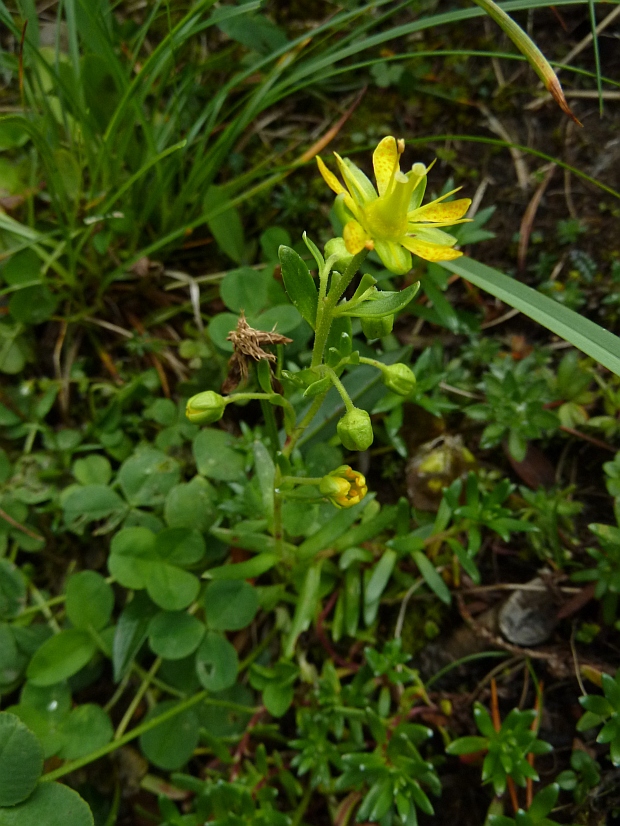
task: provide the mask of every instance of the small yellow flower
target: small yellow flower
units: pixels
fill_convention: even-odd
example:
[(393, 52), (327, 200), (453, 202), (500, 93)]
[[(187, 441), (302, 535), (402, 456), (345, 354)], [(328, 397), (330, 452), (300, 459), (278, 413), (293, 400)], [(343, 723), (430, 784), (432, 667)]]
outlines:
[(404, 150), (404, 141), (388, 136), (381, 140), (373, 154), (373, 164), (377, 185), (377, 190), (363, 172), (349, 160), (334, 153), (346, 188), (318, 156), (317, 161), (321, 175), (340, 201), (347, 219), (343, 232), (344, 242), (349, 253), (355, 254), (366, 248), (376, 251), (386, 268), (398, 275), (410, 271), (412, 264), (412, 253), (428, 261), (441, 261), (452, 260), (463, 254), (453, 248), (458, 239), (439, 229), (468, 221), (464, 216), (471, 203), (471, 199), (461, 199), (443, 203), (456, 189), (421, 207), (426, 187), (428, 169), (421, 163), (415, 163), (407, 174), (400, 171), (400, 157)]
[(360, 502), (365, 496), (368, 490), (365, 478), (360, 472), (354, 470), (349, 466), (341, 466), (322, 478), (319, 488), (321, 494), (331, 501), (337, 508), (348, 508)]

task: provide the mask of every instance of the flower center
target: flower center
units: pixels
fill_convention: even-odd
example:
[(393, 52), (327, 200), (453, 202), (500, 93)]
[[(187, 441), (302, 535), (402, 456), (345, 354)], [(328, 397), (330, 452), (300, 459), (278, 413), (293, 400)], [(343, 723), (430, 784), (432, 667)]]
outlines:
[(384, 196), (373, 201), (364, 208), (365, 227), (373, 239), (382, 240), (397, 240), (406, 234), (407, 226), (407, 213), (396, 209), (392, 198)]
[(364, 207), (365, 227), (373, 238), (380, 240), (386, 240), (396, 241), (406, 234), (408, 220), (407, 216), (411, 195), (420, 180), (420, 176), (411, 174), (407, 175), (397, 170), (388, 189), (384, 194)]

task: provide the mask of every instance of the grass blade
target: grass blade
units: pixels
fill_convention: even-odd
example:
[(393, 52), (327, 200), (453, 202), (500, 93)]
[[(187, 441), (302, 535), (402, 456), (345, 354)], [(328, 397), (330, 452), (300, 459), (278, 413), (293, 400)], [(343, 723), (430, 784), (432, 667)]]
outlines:
[(597, 88), (599, 99), (599, 111), (601, 118), (603, 114), (603, 107), (602, 84), (599, 45), (598, 41), (595, 8), (595, 4), (594, 0), (588, 0), (590, 20), (592, 29), (593, 46), (597, 84)]
[(501, 28), (526, 58), (546, 88), (557, 102), (561, 109), (579, 125), (581, 125), (569, 107), (560, 83), (551, 66), (541, 51), (523, 29), (493, 0), (473, 0), (476, 4), (486, 12)]
[(494, 269), (467, 257), (463, 257), (449, 262), (440, 262), (442, 267), (461, 276), (474, 285), (490, 293), (505, 303), (515, 308), (572, 344), (620, 377), (620, 338), (591, 321), (522, 283)]

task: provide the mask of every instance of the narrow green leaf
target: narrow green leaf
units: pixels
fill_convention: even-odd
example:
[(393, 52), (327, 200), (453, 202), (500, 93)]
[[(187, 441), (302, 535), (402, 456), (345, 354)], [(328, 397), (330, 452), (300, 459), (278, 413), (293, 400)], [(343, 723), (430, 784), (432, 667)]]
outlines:
[(288, 246), (282, 245), (279, 249), (279, 256), (285, 289), (291, 301), (311, 327), (315, 329), (318, 301), (318, 295), (316, 286), (305, 263), (297, 253)]
[(538, 322), (582, 351), (620, 377), (620, 338), (591, 321), (522, 283), (494, 269), (467, 257), (462, 257), (453, 261), (441, 262), (441, 266), (457, 274)]
[(449, 744), (445, 751), (451, 755), (462, 755), (475, 753), (481, 751), (485, 751), (488, 747), (488, 738), (477, 736), (466, 736), (458, 739)]
[[(386, 529), (389, 525), (393, 525), (396, 514), (396, 506), (384, 506), (378, 515), (353, 527), (333, 542), (332, 547), (335, 551), (339, 551), (354, 547), (373, 538)], [(364, 499), (364, 505), (368, 504), (371, 499)]]
[(288, 658), (293, 656), (297, 639), (299, 635), (308, 629), (317, 609), (321, 572), (323, 560), (319, 560), (311, 565), (306, 572), (285, 648), (284, 656)]
[(266, 553), (262, 553), (251, 559), (240, 563), (219, 566), (206, 571), (203, 577), (218, 580), (243, 580), (257, 577), (269, 570), (277, 564), (279, 557), (274, 554)]
[(361, 502), (348, 509), (339, 510), (316, 532), (306, 539), (296, 550), (296, 557), (301, 560), (306, 560), (328, 547), (347, 531), (359, 517), (372, 497), (368, 496)]
[(244, 240), (243, 228), (239, 214), (236, 208), (230, 204), (230, 200), (223, 189), (213, 185), (208, 189), (203, 202), (204, 211), (208, 215), (207, 224), (221, 250), (237, 263), (241, 263), (243, 258), (245, 245)]
[(397, 557), (397, 553), (393, 550), (387, 550), (381, 557), (373, 571), (369, 581), (365, 590), (364, 599), (365, 606), (375, 603), (380, 599), (386, 587), (395, 565)]
[(425, 555), (425, 554), (419, 551), (413, 551), (412, 555), (424, 579), (433, 592), (446, 604), (451, 604), (451, 595), (449, 590), (435, 568)]
[(274, 489), (275, 467), (272, 459), (268, 451), (263, 442), (256, 440), (253, 445), (256, 472), (259, 484), (262, 501), (265, 515), (270, 526), (272, 524), (274, 511)]
[(375, 298), (365, 301), (351, 309), (347, 309), (347, 303), (342, 304), (337, 307), (335, 312), (336, 316), (347, 316), (363, 318), (378, 318), (396, 313), (404, 309), (413, 298), (419, 289), (419, 281), (400, 291), (391, 292), (385, 291), (377, 291)]
[[(247, 550), (261, 553), (274, 554), (277, 550), (277, 544), (274, 538), (270, 536), (256, 532), (249, 532), (230, 529), (216, 528), (212, 528), (211, 533), (217, 538), (228, 545), (237, 547)], [(289, 543), (284, 543), (284, 549), (286, 553), (291, 553), (295, 554), (297, 551), (297, 547)]]
[(145, 175), (148, 170), (159, 163), (168, 156), (180, 149), (184, 148), (187, 142), (186, 140), (182, 140), (147, 160), (136, 173), (135, 173), (107, 198), (103, 204), (97, 206), (98, 214), (104, 214), (108, 212), (112, 206), (116, 202), (141, 178)]

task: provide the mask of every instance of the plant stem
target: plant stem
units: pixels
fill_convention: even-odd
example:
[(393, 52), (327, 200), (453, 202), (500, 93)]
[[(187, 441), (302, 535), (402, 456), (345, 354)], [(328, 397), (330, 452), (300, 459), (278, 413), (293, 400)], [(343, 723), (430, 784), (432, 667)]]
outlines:
[(291, 826), (299, 826), (310, 802), (312, 791), (312, 786), (310, 782), (306, 787), (302, 798), (296, 809), (291, 822)]
[(372, 359), (360, 356), (359, 359), (359, 363), (369, 365), (381, 370), (385, 370), (385, 365), (375, 359)]
[(287, 412), (293, 421), (295, 417), (295, 411), (291, 403), (281, 395), (277, 393), (250, 392), (234, 393), (229, 396), (225, 397), (227, 404), (247, 400), (258, 400), (263, 401), (280, 406)]
[(210, 705), (246, 714), (255, 714), (258, 709), (231, 702), (208, 697), (208, 690), (203, 690), (156, 717), (136, 727), (118, 739), (111, 742), (85, 756), (69, 762), (59, 768), (45, 774), (39, 779), (43, 781), (52, 781), (64, 776), (120, 748), (132, 740), (201, 702)]
[(151, 667), (144, 677), (140, 686), (124, 715), (115, 732), (114, 739), (119, 740), (123, 735), (144, 695), (148, 689), (152, 678), (155, 674), (161, 665), (162, 660), (158, 657), (153, 663)]
[(266, 434), (271, 446), (272, 459), (275, 457), (280, 448), (280, 442), (277, 424), (275, 417), (273, 406), (265, 399), (261, 399), (260, 403), (266, 427)]
[(322, 404), (328, 391), (325, 392), (316, 397), (304, 417), (295, 428), (283, 448), (282, 453), (287, 458), (290, 456), (297, 442), (318, 411)]
[(369, 251), (364, 249), (354, 257), (339, 279), (333, 283), (327, 296), (319, 299), (319, 306), (317, 310), (317, 325), (311, 366), (316, 367), (322, 364), (325, 347), (333, 319), (333, 311), (336, 305), (357, 272)]
[(282, 497), (280, 489), (282, 478), (282, 474), (279, 465), (276, 465), (274, 477), (274, 496), (273, 519), (273, 534), (275, 542), (276, 552), (277, 556), (282, 559), (284, 552), (283, 535), (284, 535), (282, 511)]
[(41, 777), (41, 781), (52, 781), (64, 776), (116, 750), (137, 737), (172, 718), (196, 704), (207, 699), (208, 691), (203, 690), (160, 715), (136, 727), (118, 739), (114, 740), (97, 750), (85, 756), (69, 762), (55, 770), (47, 773)]
[(323, 477), (304, 477), (282, 476), (281, 481), (282, 485), (287, 483), (295, 485), (317, 485), (321, 482)]
[(344, 386), (333, 369), (327, 367), (327, 372), (336, 388), (341, 396), (347, 411), (348, 412), (354, 409), (354, 406)]

